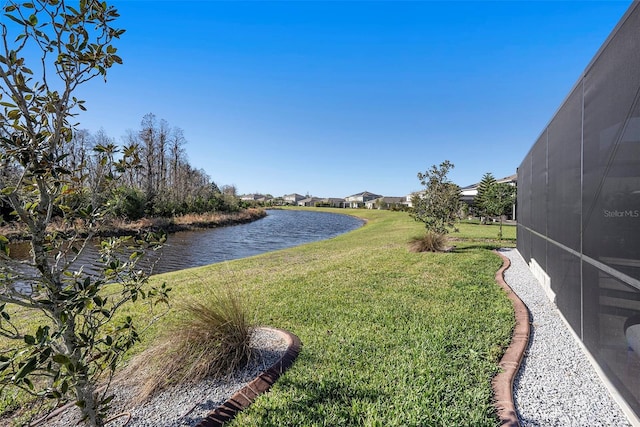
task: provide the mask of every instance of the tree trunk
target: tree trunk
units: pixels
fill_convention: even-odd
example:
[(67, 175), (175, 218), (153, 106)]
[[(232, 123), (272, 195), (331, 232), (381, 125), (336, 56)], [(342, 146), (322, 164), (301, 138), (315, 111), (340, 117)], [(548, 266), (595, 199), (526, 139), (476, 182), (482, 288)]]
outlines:
[[(75, 389), (75, 397), (78, 402), (85, 402), (80, 406), (82, 414), (85, 419), (85, 423), (93, 427), (104, 427), (104, 421), (100, 415), (98, 409), (98, 402), (96, 398), (96, 386), (89, 378), (88, 368), (85, 364), (81, 353), (82, 351), (78, 342), (75, 331), (75, 317), (69, 316), (64, 324), (63, 342), (67, 352), (67, 356), (76, 367), (76, 371), (75, 378), (76, 382)], [(55, 311), (53, 314), (56, 320), (61, 318), (62, 313)]]
[(83, 416), (86, 416), (85, 423), (93, 427), (102, 427), (105, 425), (103, 420), (97, 410), (97, 403), (95, 389), (90, 382), (80, 382), (76, 387), (76, 394), (79, 400), (84, 401), (85, 405), (82, 409)]

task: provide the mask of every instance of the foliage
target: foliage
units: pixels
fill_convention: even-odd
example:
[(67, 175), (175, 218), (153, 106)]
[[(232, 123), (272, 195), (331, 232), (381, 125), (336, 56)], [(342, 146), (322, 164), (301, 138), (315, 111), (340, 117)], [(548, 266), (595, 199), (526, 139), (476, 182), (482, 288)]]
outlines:
[(218, 293), (214, 293), (203, 301), (189, 300), (183, 303), (179, 318), (174, 325), (168, 327), (157, 342), (151, 347), (136, 357), (125, 370), (124, 376), (140, 377), (134, 373), (143, 371), (137, 398), (141, 401), (156, 393), (161, 391), (174, 384), (188, 382), (196, 383), (207, 377), (219, 378), (232, 373), (247, 363), (251, 356), (250, 341), (255, 327), (250, 320), (246, 302), (236, 289), (226, 288)]
[(496, 179), (494, 177), (491, 173), (487, 172), (483, 176), (478, 186), (477, 194), (474, 200), (474, 207), (476, 208), (478, 216), (481, 217), (481, 222), (486, 223), (487, 221), (487, 217), (491, 215), (488, 212), (486, 196), (487, 191), (496, 183)]
[[(139, 163), (136, 146), (123, 147), (122, 153), (109, 141), (91, 147), (100, 173), (92, 182), (93, 191), (87, 196), (87, 175), (82, 173), (88, 159), (80, 160), (70, 167), (75, 128), (72, 120), (84, 106), (84, 101), (73, 96), (78, 87), (96, 77), (106, 77), (109, 67), (122, 63), (112, 42), (125, 32), (112, 26), (119, 13), (105, 2), (82, 0), (73, 7), (60, 0), (37, 0), (26, 3), (6, 2), (4, 8), (6, 21), (0, 22), (1, 45), (0, 50), (0, 165), (1, 199), (13, 209), (15, 217), (26, 226), (30, 238), (31, 260), (25, 263), (10, 259), (7, 245), (0, 245), (0, 336), (14, 343), (0, 355), (0, 385), (15, 387), (32, 394), (57, 400), (71, 398), (81, 407), (86, 422), (101, 427), (110, 400), (107, 387), (97, 394), (97, 381), (114, 371), (121, 357), (138, 339), (138, 332), (131, 317), (116, 321), (116, 312), (127, 302), (145, 298), (152, 305), (167, 301), (168, 288), (164, 285), (149, 287), (139, 264), (146, 250), (158, 248), (163, 242), (163, 236), (150, 235), (103, 240), (100, 244), (98, 274), (87, 274), (78, 261), (106, 213), (102, 202), (113, 190), (119, 177)], [(65, 224), (70, 233), (64, 236), (48, 228), (54, 219)], [(22, 311), (39, 320), (35, 326), (24, 324), (16, 314)], [(77, 231), (80, 226), (90, 232), (84, 237)]]
[[(152, 217), (171, 217), (177, 215), (221, 211), (234, 211), (238, 202), (232, 200), (233, 206), (227, 203), (218, 187), (203, 170), (193, 168), (187, 161), (184, 149), (185, 141), (181, 128), (171, 127), (166, 120), (157, 121), (154, 114), (146, 114), (141, 123), (141, 129), (136, 132), (130, 131), (126, 137), (127, 145), (118, 147), (114, 141), (101, 130), (94, 134), (84, 129), (75, 131), (69, 145), (69, 155), (62, 160), (63, 166), (73, 173), (73, 179), (83, 182), (88, 193), (92, 195), (93, 206), (109, 202), (115, 215), (126, 220), (136, 220), (143, 216)], [(135, 167), (124, 170), (119, 180), (119, 190), (115, 197), (108, 193), (109, 189), (105, 184), (108, 179), (108, 172), (100, 161), (100, 153), (95, 152), (95, 148), (100, 146), (120, 148), (126, 154), (135, 157)]]
[(132, 220), (142, 219), (145, 213), (145, 198), (142, 191), (129, 187), (121, 186), (115, 190), (110, 199), (106, 202), (109, 210), (113, 216)]
[(500, 216), (500, 227), (498, 237), (502, 239), (502, 231), (503, 215), (510, 210), (515, 202), (516, 194), (516, 187), (506, 183), (495, 183), (486, 190), (483, 196), (483, 205), (488, 216)]
[(506, 214), (512, 207), (515, 202), (516, 187), (506, 183), (498, 183), (491, 173), (486, 173), (479, 184), (477, 195), (474, 202), (475, 206), (483, 224), (486, 224), (489, 217), (500, 217), (500, 226), (498, 236), (501, 240), (502, 236), (502, 216)]
[(495, 183), (487, 189), (484, 195), (484, 203), (486, 211), (489, 216), (502, 216), (509, 212), (515, 202), (516, 191), (516, 187), (507, 183)]
[(440, 252), (445, 250), (446, 240), (443, 234), (432, 232), (428, 232), (422, 236), (412, 238), (410, 242), (410, 250), (414, 252)]
[(453, 227), (454, 222), (457, 218), (460, 202), (460, 188), (448, 179), (447, 174), (454, 166), (450, 161), (446, 160), (438, 167), (434, 165), (424, 173), (418, 173), (418, 178), (423, 186), (425, 187), (423, 191), (414, 196), (412, 201), (413, 207), (410, 214), (415, 220), (423, 222), (428, 231), (434, 232), (440, 234), (446, 234), (448, 231), (448, 227)]

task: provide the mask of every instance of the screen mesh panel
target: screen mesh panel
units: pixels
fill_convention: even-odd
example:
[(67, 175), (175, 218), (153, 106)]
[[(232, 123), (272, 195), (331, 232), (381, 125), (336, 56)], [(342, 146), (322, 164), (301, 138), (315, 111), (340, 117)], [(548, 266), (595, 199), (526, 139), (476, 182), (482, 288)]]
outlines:
[(562, 312), (564, 316), (579, 337), (582, 335), (581, 329), (582, 301), (580, 258), (548, 242), (547, 247), (547, 262), (545, 270), (551, 279), (550, 282), (551, 288), (556, 297), (556, 305)]
[(531, 153), (532, 159), (531, 182), (531, 197), (532, 201), (531, 212), (532, 212), (531, 225), (534, 230), (540, 233), (546, 234), (547, 230), (547, 131), (540, 136), (540, 137), (534, 146)]
[(580, 225), (581, 211), (581, 155), (582, 133), (581, 127), (582, 121), (582, 87), (580, 84), (572, 93), (549, 125), (548, 132), (548, 205), (547, 224), (549, 237), (579, 252), (581, 243), (581, 229)]
[[(584, 209), (584, 253), (615, 268), (632, 260), (639, 260), (638, 240), (640, 233), (640, 121), (638, 99), (640, 95), (640, 52), (632, 49), (640, 23), (640, 13), (631, 16), (622, 28), (618, 31), (584, 78), (585, 91), (584, 130)], [(636, 271), (635, 278), (640, 277)]]
[(531, 227), (532, 226), (531, 221), (532, 215), (531, 210), (532, 206), (531, 199), (531, 158), (527, 157), (525, 161), (519, 166), (517, 173), (518, 186), (517, 197), (517, 213), (518, 223)]
[(631, 406), (637, 413), (640, 408), (640, 291), (622, 282), (592, 266), (585, 264), (583, 268), (583, 278), (585, 286), (585, 334), (584, 341), (609, 378)]
[(525, 261), (529, 263), (531, 256), (531, 233), (526, 228), (519, 224), (517, 228), (517, 248), (519, 252)]
[(640, 415), (640, 36), (640, 3), (634, 2), (621, 22), (520, 165), (518, 172), (518, 249), (525, 260), (535, 259), (548, 275), (558, 308), (633, 409)]

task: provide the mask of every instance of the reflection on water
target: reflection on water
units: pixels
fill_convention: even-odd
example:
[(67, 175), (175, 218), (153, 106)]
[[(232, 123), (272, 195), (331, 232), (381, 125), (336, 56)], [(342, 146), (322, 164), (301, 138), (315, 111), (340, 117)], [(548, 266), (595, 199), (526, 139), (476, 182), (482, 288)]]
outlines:
[[(330, 238), (358, 228), (363, 224), (362, 220), (346, 215), (321, 212), (276, 210), (269, 210), (266, 217), (250, 223), (233, 226), (196, 231), (181, 232), (170, 234), (160, 253), (151, 255), (150, 261), (160, 255), (160, 260), (154, 266), (154, 274), (178, 270), (241, 258)], [(78, 269), (80, 265), (85, 265), (84, 270), (88, 272), (92, 270), (90, 265), (96, 258), (96, 247), (86, 249), (74, 270)], [(29, 244), (16, 244), (11, 246), (11, 255), (16, 258), (25, 259), (29, 257)]]

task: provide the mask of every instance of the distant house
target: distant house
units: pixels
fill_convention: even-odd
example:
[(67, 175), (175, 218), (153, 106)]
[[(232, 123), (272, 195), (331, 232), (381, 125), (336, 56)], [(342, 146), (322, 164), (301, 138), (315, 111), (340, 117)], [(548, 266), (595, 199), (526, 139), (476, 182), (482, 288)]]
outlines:
[(284, 204), (291, 205), (297, 205), (299, 201), (305, 199), (305, 196), (295, 193), (291, 194), (285, 195), (282, 198), (284, 202)]
[(413, 207), (413, 198), (417, 196), (422, 196), (424, 193), (424, 191), (420, 191), (418, 192), (414, 192), (409, 194), (405, 196), (405, 205), (410, 208)]
[(407, 202), (406, 197), (381, 197), (376, 199), (365, 202), (366, 209), (376, 209), (383, 210), (394, 209), (399, 209), (407, 206)]
[(267, 203), (272, 206), (281, 206), (285, 205), (285, 203), (283, 197), (278, 197), (267, 200)]
[(383, 197), (383, 196), (365, 191), (360, 193), (345, 197), (345, 207), (358, 208), (365, 207), (365, 203), (369, 201), (377, 199)]
[(465, 187), (461, 187), (460, 200), (463, 202), (471, 206), (474, 202), (476, 196), (477, 196), (479, 182)]
[(309, 197), (298, 201), (297, 204), (298, 206), (311, 207), (315, 206), (317, 202), (318, 204), (322, 199), (315, 197)]
[(345, 199), (343, 198), (323, 198), (318, 204), (326, 207), (330, 207), (341, 208), (345, 207)]
[(259, 194), (250, 194), (246, 195), (243, 195), (239, 198), (243, 201), (266, 201), (267, 197), (265, 195)]

